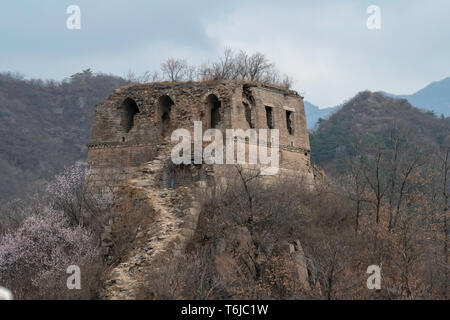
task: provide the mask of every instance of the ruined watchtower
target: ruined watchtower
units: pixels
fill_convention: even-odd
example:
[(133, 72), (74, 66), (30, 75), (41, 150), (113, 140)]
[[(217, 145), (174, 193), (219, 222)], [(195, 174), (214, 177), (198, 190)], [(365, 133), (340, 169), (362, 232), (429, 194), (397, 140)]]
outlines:
[(88, 156), (88, 164), (91, 177), (89, 184), (101, 188), (114, 178), (114, 183), (118, 186), (129, 178), (141, 164), (152, 161), (166, 146), (174, 129), (183, 128), (193, 132), (194, 121), (201, 121), (204, 131), (210, 128), (225, 129), (230, 128), (239, 129), (279, 129), (280, 170), (293, 170), (297, 172), (308, 172), (310, 167), (310, 147), (304, 108), (303, 98), (294, 91), (287, 90), (274, 86), (249, 81), (209, 81), (205, 82), (171, 83), (168, 82), (130, 85), (116, 90), (103, 102), (97, 105), (91, 133)]

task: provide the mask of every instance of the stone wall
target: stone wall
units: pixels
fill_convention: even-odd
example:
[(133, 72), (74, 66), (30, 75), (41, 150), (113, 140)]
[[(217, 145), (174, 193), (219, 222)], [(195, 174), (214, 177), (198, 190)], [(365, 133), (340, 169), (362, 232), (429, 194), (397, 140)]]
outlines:
[[(271, 122), (273, 129), (279, 129), (280, 139), (280, 168), (298, 171), (308, 171), (310, 167), (310, 149), (303, 100), (296, 92), (258, 83), (237, 81), (209, 81), (205, 82), (137, 84), (117, 89), (103, 102), (97, 105), (92, 128), (88, 154), (89, 178), (87, 182), (89, 189), (102, 194), (106, 188), (120, 188), (140, 164), (151, 161), (160, 150), (166, 147), (173, 130), (183, 128), (189, 130), (193, 135), (194, 121), (202, 121), (203, 133), (213, 125), (224, 132), (226, 128), (243, 129), (269, 129), (268, 122)], [(266, 109), (270, 111), (272, 121), (268, 121)], [(212, 124), (214, 117), (218, 122)]]
[[(246, 129), (250, 127), (245, 115), (245, 104), (249, 106), (252, 112), (251, 118), (255, 129), (268, 129), (266, 113), (266, 107), (272, 108), (273, 125), (272, 129), (279, 129), (280, 137), (280, 145), (296, 147), (309, 152), (310, 150), (309, 138), (307, 129), (303, 98), (293, 91), (288, 91), (273, 87), (261, 85), (249, 84), (243, 84), (237, 91), (234, 97), (232, 120), (232, 127)], [(289, 134), (287, 126), (287, 118), (286, 120), (287, 111), (292, 112), (292, 120), (293, 134)]]
[[(88, 155), (88, 172), (86, 185), (87, 191), (102, 198), (109, 192), (116, 194), (113, 210), (117, 217), (138, 217), (135, 239), (130, 240), (134, 247), (123, 262), (113, 268), (103, 294), (105, 299), (136, 298), (140, 277), (148, 270), (170, 262), (173, 257), (182, 253), (186, 244), (195, 233), (202, 198), (227, 184), (225, 177), (230, 177), (234, 168), (222, 165), (173, 165), (170, 155), (174, 144), (169, 140), (173, 129), (187, 129), (193, 137), (194, 121), (201, 121), (203, 132), (212, 127), (219, 129), (225, 134), (225, 129), (270, 129), (268, 123), (274, 129), (280, 129), (280, 174), (272, 179), (281, 178), (283, 174), (303, 174), (312, 178), (310, 162), (310, 149), (303, 100), (296, 92), (258, 83), (235, 81), (210, 81), (208, 82), (139, 84), (117, 89), (103, 102), (97, 105), (91, 133)], [(121, 227), (132, 223), (116, 223), (113, 218), (102, 236), (105, 257), (109, 257), (120, 242), (113, 234), (120, 234)], [(266, 108), (270, 108), (271, 121), (268, 121)], [(249, 143), (245, 142), (246, 152), (248, 160)], [(272, 183), (271, 179), (266, 179), (266, 183)], [(203, 148), (210, 143), (203, 142)]]

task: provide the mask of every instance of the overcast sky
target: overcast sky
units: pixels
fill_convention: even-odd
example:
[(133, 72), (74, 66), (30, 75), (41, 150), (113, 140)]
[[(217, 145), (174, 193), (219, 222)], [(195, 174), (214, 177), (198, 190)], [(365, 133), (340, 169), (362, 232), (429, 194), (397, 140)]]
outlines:
[[(129, 69), (138, 73), (158, 69), (162, 61), (169, 56), (185, 58), (195, 65), (215, 58), (227, 46), (252, 52), (258, 51), (264, 53), (275, 62), (280, 70), (296, 79), (294, 88), (311, 102), (322, 107), (334, 106), (353, 96), (360, 90), (382, 90), (398, 94), (412, 93), (432, 82), (450, 76), (450, 0), (373, 0), (287, 1), (241, 0), (237, 1), (207, 0), (70, 0), (1, 0), (0, 8), (0, 72), (19, 72), (30, 78), (62, 79), (89, 67), (92, 71), (125, 75)], [(81, 30), (68, 30), (66, 8), (73, 4), (81, 7)], [(381, 30), (369, 30), (366, 25), (368, 5), (378, 5), (381, 10)]]

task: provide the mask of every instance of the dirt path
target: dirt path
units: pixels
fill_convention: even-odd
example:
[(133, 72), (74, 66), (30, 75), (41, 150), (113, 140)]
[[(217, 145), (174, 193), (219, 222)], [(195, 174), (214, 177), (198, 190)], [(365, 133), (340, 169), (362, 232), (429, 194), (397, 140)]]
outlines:
[(130, 300), (136, 299), (146, 273), (152, 268), (156, 267), (162, 263), (169, 263), (173, 256), (179, 254), (183, 251), (187, 234), (193, 234), (191, 229), (195, 226), (199, 211), (191, 208), (198, 206), (193, 195), (193, 187), (180, 187), (176, 189), (161, 188), (160, 178), (163, 168), (164, 159), (168, 156), (164, 154), (158, 156), (152, 161), (141, 167), (135, 177), (127, 182), (127, 187), (136, 190), (136, 192), (145, 193), (147, 202), (154, 211), (155, 217), (151, 224), (140, 226), (138, 246), (129, 253), (127, 259), (112, 269), (106, 282), (101, 298), (111, 300), (123, 299)]

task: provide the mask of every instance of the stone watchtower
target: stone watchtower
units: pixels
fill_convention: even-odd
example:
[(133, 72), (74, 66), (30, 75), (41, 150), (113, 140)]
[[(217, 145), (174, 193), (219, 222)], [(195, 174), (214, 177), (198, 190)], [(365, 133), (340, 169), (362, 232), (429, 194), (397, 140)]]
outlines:
[[(109, 221), (101, 238), (105, 257), (109, 262), (117, 243), (115, 235), (129, 233), (134, 239), (132, 248), (124, 262), (114, 267), (110, 274), (102, 298), (109, 299), (135, 298), (138, 291), (136, 276), (148, 272), (148, 266), (163, 266), (174, 257), (183, 254), (188, 243), (196, 232), (203, 201), (213, 188), (208, 187), (222, 185), (222, 177), (230, 177), (228, 169), (234, 166), (214, 164), (173, 164), (171, 154), (175, 143), (171, 142), (172, 131), (184, 128), (183, 138), (188, 134), (195, 136), (195, 127), (201, 123), (203, 133), (211, 128), (219, 129), (227, 140), (227, 129), (241, 129), (246, 132), (250, 129), (277, 129), (279, 134), (279, 174), (299, 174), (306, 177), (305, 183), (313, 179), (310, 163), (310, 148), (303, 99), (296, 92), (261, 83), (244, 81), (209, 81), (205, 82), (135, 84), (115, 90), (106, 100), (96, 106), (88, 153), (88, 171), (86, 179), (86, 193), (98, 200), (105, 200), (105, 212), (115, 214)], [(255, 151), (252, 139), (245, 142), (247, 157), (250, 150)], [(271, 155), (274, 149), (270, 144), (269, 148)], [(138, 224), (129, 223), (137, 218)], [(138, 267), (145, 260), (143, 267)]]
[(205, 82), (135, 84), (115, 90), (105, 101), (97, 105), (92, 128), (88, 154), (89, 186), (101, 189), (108, 184), (118, 188), (131, 177), (138, 167), (144, 163), (154, 160), (167, 145), (173, 130), (183, 128), (193, 132), (194, 121), (202, 121), (203, 132), (210, 128), (225, 129), (230, 128), (239, 129), (279, 129), (280, 153), (280, 171), (310, 172), (310, 147), (304, 108), (303, 98), (294, 91), (287, 90), (274, 86), (249, 81), (209, 81)]

